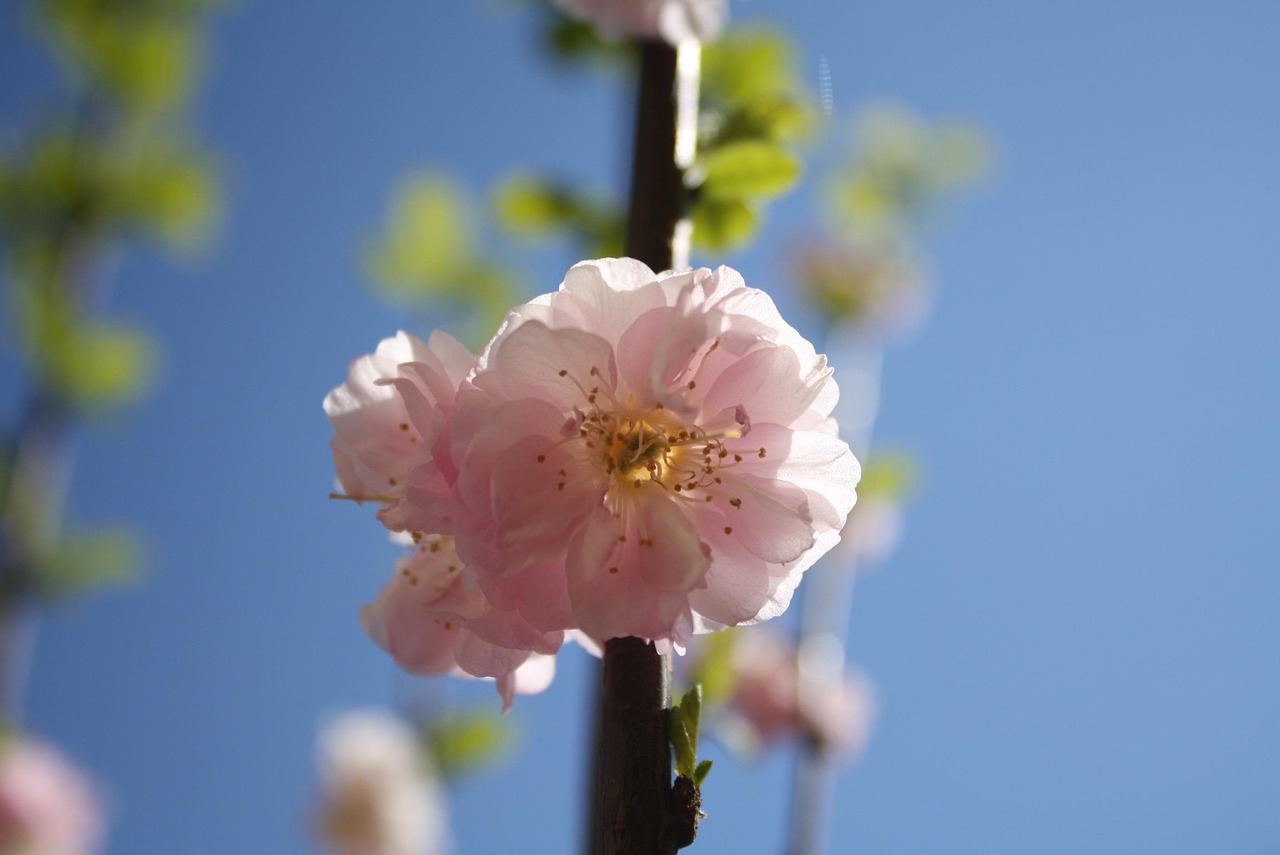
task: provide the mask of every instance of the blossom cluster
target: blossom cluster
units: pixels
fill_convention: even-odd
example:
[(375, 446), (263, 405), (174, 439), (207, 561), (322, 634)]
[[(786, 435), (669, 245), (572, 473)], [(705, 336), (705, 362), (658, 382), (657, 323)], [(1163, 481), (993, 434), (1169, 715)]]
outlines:
[(727, 267), (658, 274), (633, 259), (602, 259), (573, 266), (559, 289), (516, 308), (477, 358), (445, 333), (436, 332), (424, 343), (402, 332), (352, 364), (347, 382), (326, 397), (338, 476), (346, 497), (380, 503), (379, 520), (413, 545), (382, 592), (361, 614), (365, 629), (403, 667), (416, 674), (462, 673), (495, 679), (507, 705), (515, 693), (541, 690), (553, 676), (553, 656), (567, 637), (590, 644), (628, 635), (651, 640), (661, 651), (682, 650), (693, 634), (759, 622), (784, 612), (804, 571), (835, 544), (855, 499), (860, 467), (829, 417), (839, 394), (825, 359), (781, 317), (771, 299)]
[(554, 0), (555, 4), (568, 14), (591, 23), (604, 37), (613, 39), (631, 37), (663, 40), (673, 45), (690, 40), (705, 41), (715, 38), (726, 24), (728, 16), (728, 0)]
[(866, 742), (876, 713), (875, 692), (870, 682), (857, 672), (831, 674), (830, 662), (821, 661), (823, 652), (802, 652), (767, 630), (753, 630), (736, 634), (733, 649), (734, 686), (729, 705), (743, 729), (730, 729), (731, 742), (750, 749), (798, 737), (837, 757), (854, 760)]

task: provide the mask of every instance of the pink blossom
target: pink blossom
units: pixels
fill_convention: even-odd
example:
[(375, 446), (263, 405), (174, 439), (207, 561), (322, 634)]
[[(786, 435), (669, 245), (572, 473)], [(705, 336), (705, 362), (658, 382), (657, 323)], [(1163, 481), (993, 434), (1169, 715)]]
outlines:
[(436, 855), (444, 850), (446, 834), (445, 813), (441, 789), (430, 763), (423, 753), (414, 729), (385, 711), (373, 709), (348, 712), (325, 726), (319, 741), (319, 762), (322, 792), (317, 831), (334, 855)]
[(491, 604), (518, 612), (540, 631), (576, 628), (596, 639), (634, 635), (679, 648), (696, 632), (765, 620), (784, 612), (803, 572), (835, 544), (854, 500), (859, 466), (829, 416), (839, 394), (824, 357), (783, 320), (765, 292), (746, 287), (738, 273), (728, 268), (657, 275), (634, 259), (606, 259), (581, 263), (569, 271), (560, 289), (515, 309), (462, 386), (435, 459), (419, 466), (415, 478), (451, 482), (446, 516), (458, 550)]
[(27, 855), (85, 855), (97, 851), (104, 829), (104, 823), (100, 801), (92, 785), (79, 770), (73, 767), (52, 747), (31, 739), (12, 739), (0, 747), (0, 852)]
[[(353, 361), (347, 383), (333, 390), (323, 403), (336, 432), (332, 445), (339, 479), (348, 497), (381, 503), (379, 518), (392, 530), (423, 529), (434, 531), (446, 524), (435, 512), (447, 487), (437, 467), (419, 465), (432, 460), (437, 443), (443, 438), (459, 385), (474, 366), (475, 358), (457, 341), (437, 330), (426, 344), (404, 332), (381, 342), (376, 352)], [(516, 692), (541, 692), (554, 676), (553, 655), (563, 640), (563, 631), (539, 632), (514, 610), (495, 608), (479, 589), (473, 574), (462, 565), (448, 536), (414, 530), (403, 535), (414, 551), (397, 563), (395, 574), (375, 601), (361, 609), (361, 620), (368, 634), (404, 668), (414, 674), (458, 673), (494, 679), (508, 708)]]
[(427, 344), (402, 331), (380, 343), (375, 353), (352, 361), (347, 383), (333, 390), (325, 399), (324, 408), (336, 433), (331, 443), (339, 480), (348, 497), (384, 504), (378, 515), (391, 530), (403, 530), (416, 523), (416, 527), (432, 530), (431, 519), (412, 519), (404, 499), (411, 492), (420, 497), (440, 488), (438, 483), (410, 483), (409, 474), (416, 458), (430, 456), (454, 400), (459, 383), (473, 368), (476, 360), (464, 346), (445, 333), (436, 330)]
[(614, 39), (627, 37), (658, 38), (674, 45), (687, 40), (707, 41), (715, 38), (723, 28), (728, 18), (728, 0), (555, 0), (556, 5), (572, 16), (591, 22), (604, 37)]
[(799, 657), (794, 646), (766, 630), (738, 632), (734, 640), (734, 662), (735, 680), (730, 706), (750, 729), (751, 741), (763, 745), (797, 737), (808, 740), (843, 757), (855, 757), (866, 742), (875, 714), (874, 690), (866, 678), (857, 673), (835, 674), (816, 679), (804, 674), (805, 657)]
[(541, 633), (516, 611), (495, 609), (481, 592), (473, 573), (459, 559), (450, 536), (413, 534), (413, 552), (397, 562), (395, 572), (375, 601), (361, 608), (360, 617), (367, 634), (405, 670), (416, 675), (462, 674), (495, 680), (507, 710), (517, 693), (531, 694), (544, 690), (554, 678), (554, 656), (563, 641), (564, 632)]

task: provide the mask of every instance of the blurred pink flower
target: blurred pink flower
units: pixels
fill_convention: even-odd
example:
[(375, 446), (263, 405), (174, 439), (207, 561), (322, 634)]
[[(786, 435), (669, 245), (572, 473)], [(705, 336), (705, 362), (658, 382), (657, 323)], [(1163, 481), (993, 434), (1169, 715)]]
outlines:
[(411, 726), (383, 710), (369, 709), (345, 713), (328, 724), (320, 735), (318, 759), (322, 790), (317, 829), (324, 843), (336, 855), (437, 855), (445, 850), (446, 815), (440, 786)]
[(874, 690), (866, 678), (856, 673), (835, 673), (829, 676), (804, 675), (805, 659), (798, 656), (794, 645), (763, 629), (738, 632), (734, 639), (734, 661), (735, 680), (730, 705), (750, 729), (751, 742), (761, 745), (799, 737), (846, 758), (856, 757), (866, 742), (875, 714)]
[(858, 570), (880, 563), (887, 559), (901, 542), (904, 516), (901, 502), (892, 498), (873, 494), (860, 496), (857, 506), (851, 513), (843, 531), (840, 545), (834, 555), (840, 560), (849, 562)]
[(36, 740), (13, 738), (6, 741), (0, 749), (0, 851), (6, 855), (88, 855), (98, 849), (105, 826), (99, 798), (92, 785), (80, 771), (72, 766), (53, 748)]
[(554, 656), (563, 641), (564, 632), (540, 633), (516, 611), (495, 609), (480, 591), (472, 572), (458, 559), (451, 536), (414, 534), (413, 552), (396, 563), (396, 570), (375, 601), (361, 608), (360, 617), (367, 634), (405, 670), (416, 675), (462, 674), (495, 680), (507, 710), (517, 693), (537, 693), (548, 687), (554, 676)]
[(723, 28), (728, 19), (728, 0), (554, 0), (555, 4), (571, 16), (591, 22), (604, 37), (614, 39), (628, 37), (661, 39), (673, 45), (688, 40), (708, 41), (715, 38)]
[(633, 259), (606, 259), (581, 263), (569, 271), (560, 290), (514, 309), (463, 385), (435, 460), (417, 467), (420, 481), (442, 478), (452, 484), (446, 518), (457, 547), (490, 602), (517, 611), (542, 632), (576, 627), (597, 640), (635, 635), (680, 648), (693, 633), (764, 620), (784, 612), (803, 572), (835, 544), (854, 500), (859, 466), (829, 416), (839, 394), (824, 357), (783, 320), (765, 292), (746, 287), (738, 273), (728, 268), (657, 274)]
[(853, 323), (862, 331), (873, 331), (879, 335), (895, 337), (906, 335), (918, 328), (927, 316), (932, 302), (932, 294), (925, 271), (898, 248), (869, 242), (860, 242), (846, 239), (810, 243), (800, 248), (795, 259), (797, 272), (814, 301), (836, 323)]

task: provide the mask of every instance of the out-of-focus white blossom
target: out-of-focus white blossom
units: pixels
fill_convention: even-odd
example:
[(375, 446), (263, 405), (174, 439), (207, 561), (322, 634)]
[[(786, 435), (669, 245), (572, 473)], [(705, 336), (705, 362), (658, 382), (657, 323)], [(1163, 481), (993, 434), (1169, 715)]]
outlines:
[(371, 709), (348, 712), (330, 722), (320, 735), (318, 759), (322, 790), (317, 830), (328, 849), (336, 855), (437, 855), (445, 850), (446, 818), (440, 785), (412, 727), (385, 711)]

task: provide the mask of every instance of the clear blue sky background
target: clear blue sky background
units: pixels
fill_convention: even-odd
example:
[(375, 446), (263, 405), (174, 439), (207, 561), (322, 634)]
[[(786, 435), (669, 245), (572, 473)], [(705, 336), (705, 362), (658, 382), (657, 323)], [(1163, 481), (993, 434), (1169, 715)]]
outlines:
[[(1272, 2), (936, 3), (919, 0), (741, 0), (736, 21), (776, 20), (796, 33), (810, 80), (826, 57), (840, 115), (878, 97), (899, 97), (931, 117), (959, 114), (987, 125), (1001, 145), (999, 173), (958, 211), (934, 243), (942, 297), (923, 337), (889, 354), (880, 435), (916, 448), (927, 476), (896, 559), (860, 585), (852, 632), (854, 655), (881, 685), (882, 717), (864, 761), (840, 784), (835, 851), (877, 853), (1280, 853), (1280, 579), (1276, 532), (1280, 242), (1280, 6)], [(352, 358), (409, 321), (373, 298), (356, 266), (358, 242), (381, 224), (390, 187), (416, 165), (454, 168), (481, 190), (518, 164), (614, 187), (622, 176), (630, 95), (619, 85), (542, 71), (526, 17), (473, 1), (241, 2), (217, 20), (199, 122), (225, 162), (230, 215), (212, 253), (188, 269), (133, 255), (119, 269), (115, 308), (157, 329), (168, 356), (157, 394), (110, 429), (85, 435), (74, 486), (77, 519), (129, 518), (151, 534), (153, 559), (145, 585), (78, 604), (41, 623), (28, 700), (29, 718), (109, 786), (113, 804), (112, 855), (304, 854), (314, 725), (321, 714), (404, 696), (390, 663), (362, 636), (354, 614), (386, 577), (392, 553), (367, 511), (324, 499), (332, 478), (321, 400)], [(589, 662), (571, 650), (551, 691), (516, 704), (524, 743), (503, 771), (469, 780), (453, 797), (458, 852), (571, 852), (577, 844)], [(787, 765), (779, 755), (752, 769), (718, 768), (711, 778), (701, 852), (780, 852)], [(0, 128), (23, 128), (55, 82), (8, 2), (0, 13)], [(732, 259), (752, 283), (782, 289), (772, 252), (804, 229), (814, 205), (807, 188), (775, 209), (761, 249)], [(543, 253), (530, 277), (550, 290), (573, 258)], [(465, 697), (497, 704), (484, 686)]]

